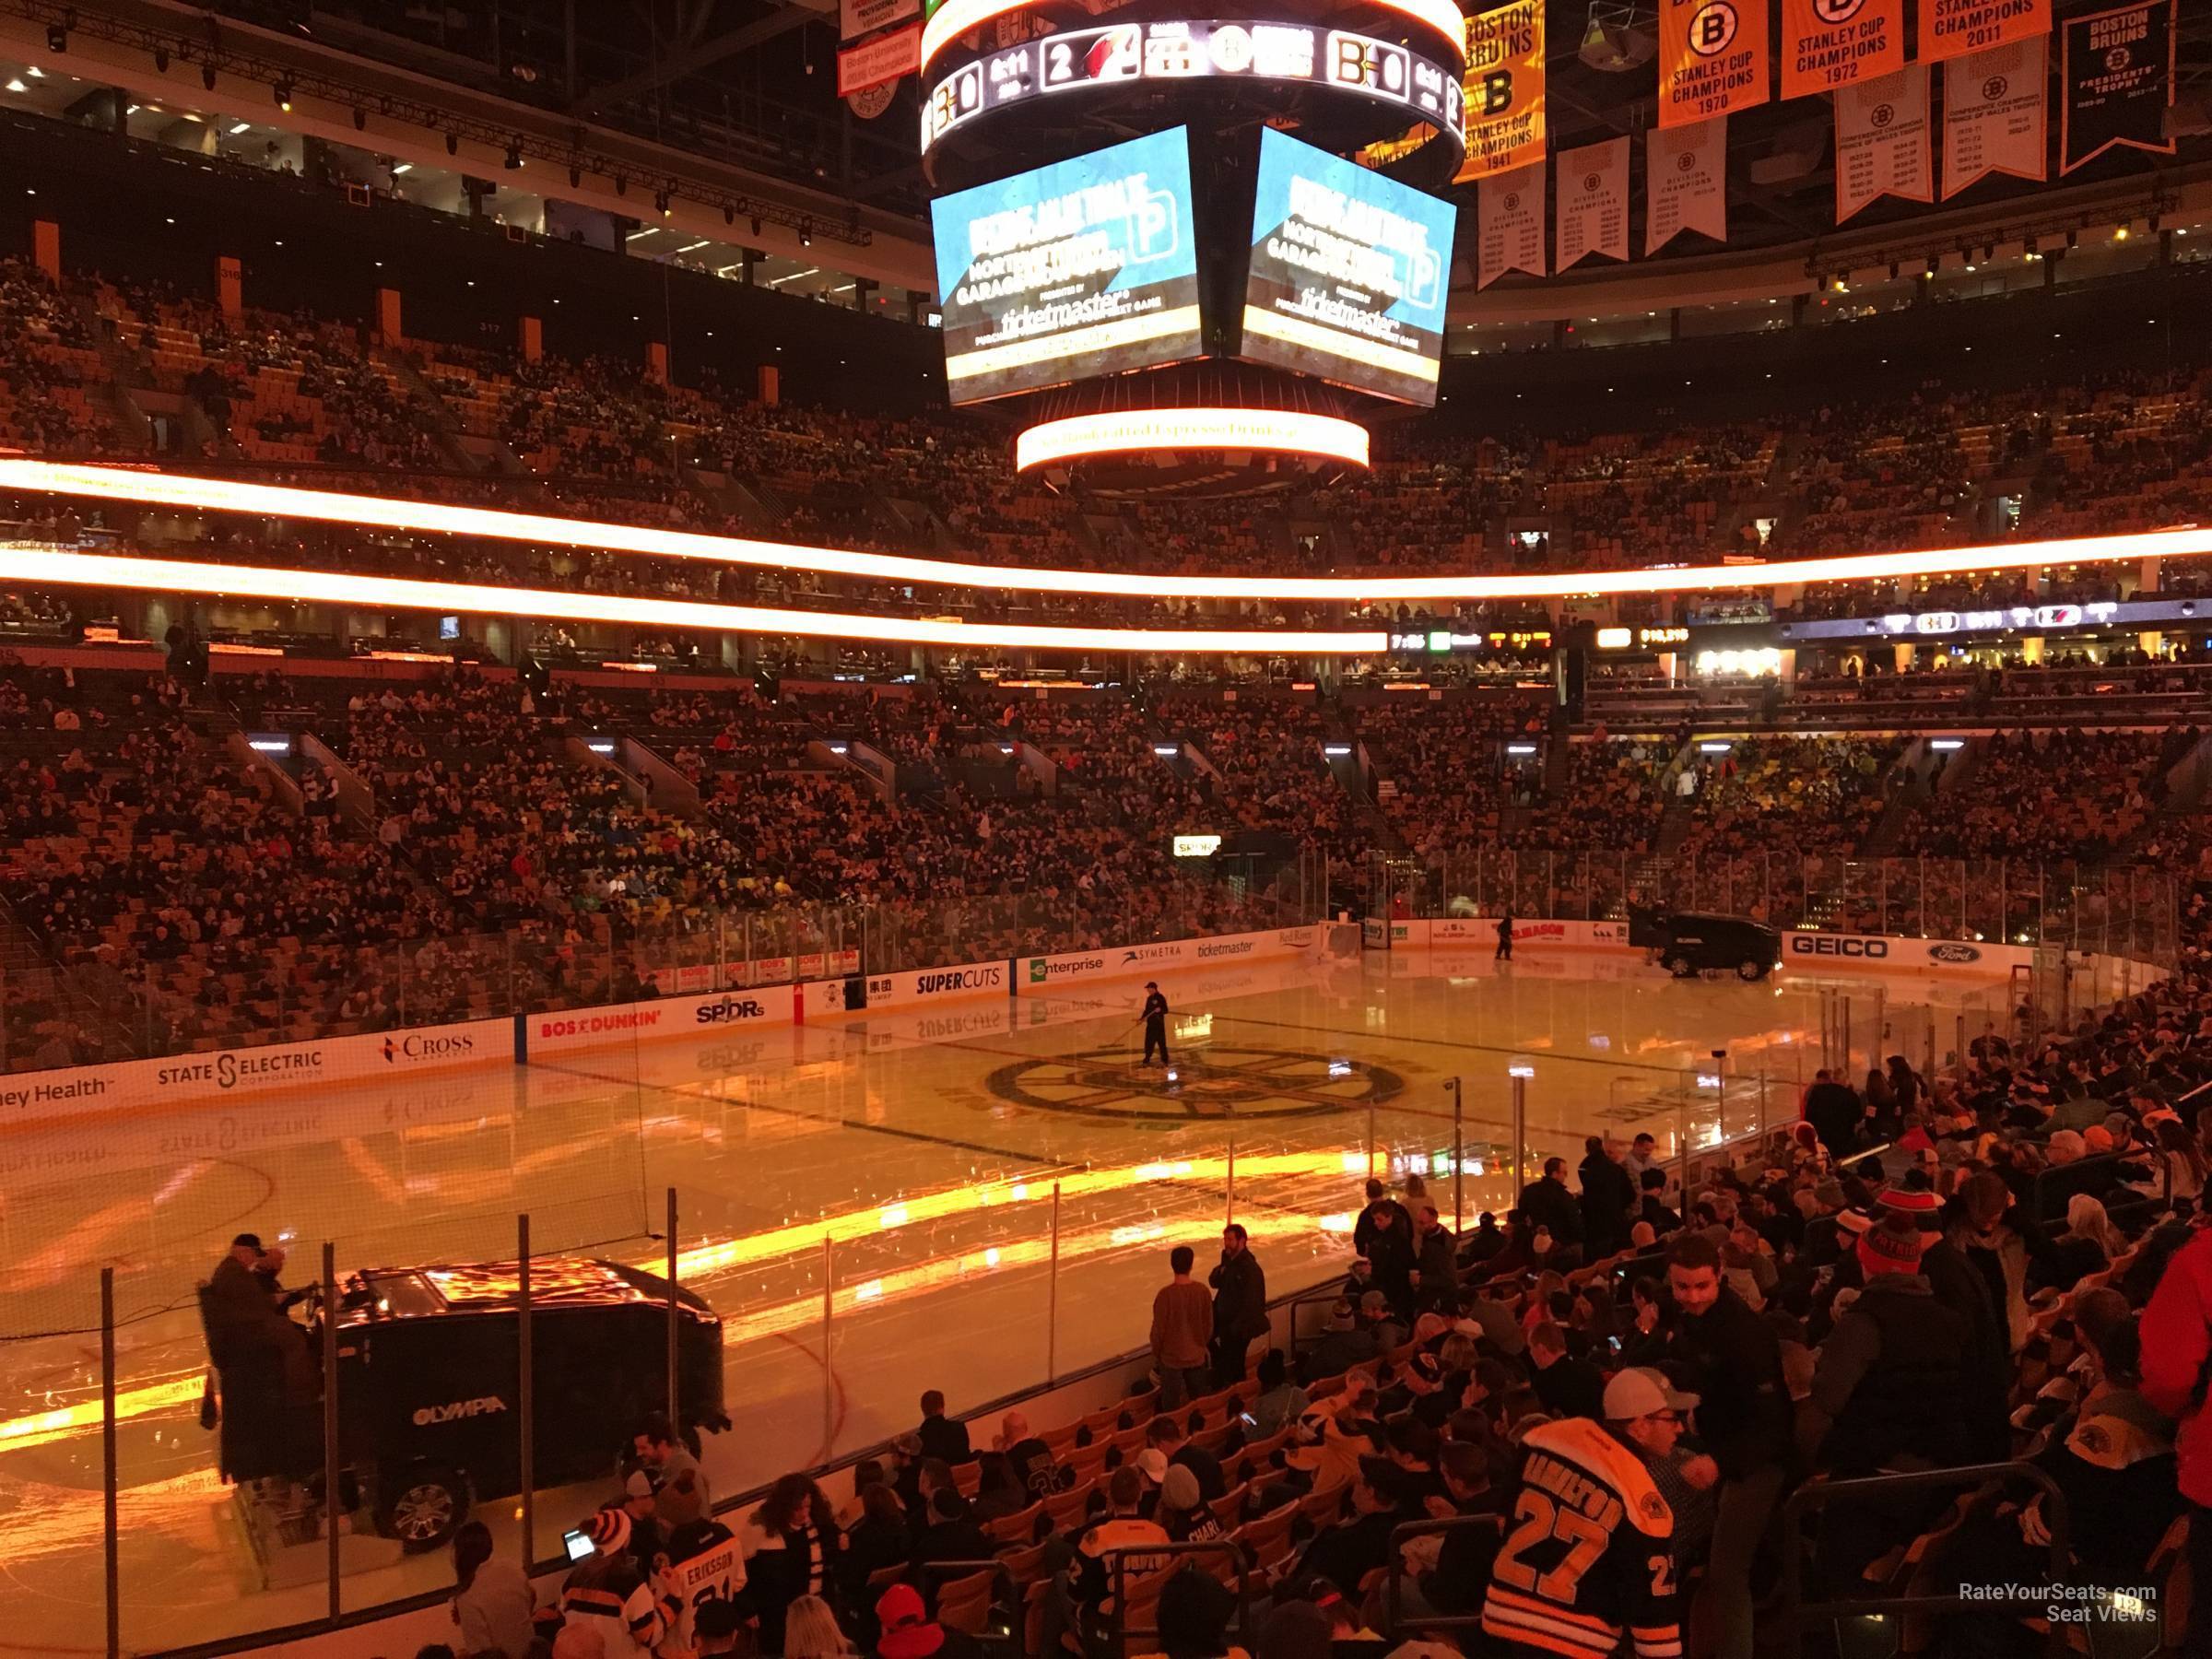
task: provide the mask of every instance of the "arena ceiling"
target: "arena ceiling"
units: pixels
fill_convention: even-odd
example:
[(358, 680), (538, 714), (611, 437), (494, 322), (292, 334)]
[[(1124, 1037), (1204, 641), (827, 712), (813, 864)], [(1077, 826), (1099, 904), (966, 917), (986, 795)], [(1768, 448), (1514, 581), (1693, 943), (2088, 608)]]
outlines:
[[(885, 113), (870, 121), (854, 116), (836, 95), (837, 0), (218, 0), (212, 11), (486, 94), (622, 131), (923, 222), (926, 203), (915, 153), (918, 92), (911, 76)], [(1730, 250), (1778, 249), (1834, 235), (1831, 122), (1826, 99), (1773, 101), (1730, 121)], [(1648, 58), (1618, 72), (1592, 65), (1581, 48), (1599, 25), (1625, 33), (1633, 58), (1635, 35), (1649, 32), (1653, 0), (1550, 0), (1548, 83), (1553, 150), (1645, 131), (1654, 118), (1656, 71)], [(2212, 157), (2212, 6), (2180, 6), (2174, 158), (2115, 150), (2068, 177), (2066, 189), (2196, 171)], [(1947, 225), (1961, 206), (2018, 215), (2045, 185), (1992, 177), (1947, 205)], [(1884, 197), (1851, 221), (1853, 234), (1929, 215), (1934, 210)], [(1716, 244), (1687, 233), (1661, 259), (1713, 253)], [(2103, 0), (2060, 1), (2057, 17), (2099, 8)]]

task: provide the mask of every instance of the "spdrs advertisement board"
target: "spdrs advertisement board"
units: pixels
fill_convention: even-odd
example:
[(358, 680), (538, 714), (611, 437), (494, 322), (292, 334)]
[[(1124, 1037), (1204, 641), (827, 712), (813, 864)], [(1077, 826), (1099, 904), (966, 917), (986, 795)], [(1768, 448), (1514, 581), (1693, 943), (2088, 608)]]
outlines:
[(1428, 406), (1436, 403), (1455, 214), (1453, 206), (1268, 128), (1262, 131), (1244, 312), (1242, 354), (1253, 360), (1311, 374), (1371, 393)]
[(1196, 353), (1200, 344), (1197, 257), (1186, 130), (1175, 128), (937, 199), (932, 214), (950, 402), (966, 404), (1087, 377), (1166, 363)]

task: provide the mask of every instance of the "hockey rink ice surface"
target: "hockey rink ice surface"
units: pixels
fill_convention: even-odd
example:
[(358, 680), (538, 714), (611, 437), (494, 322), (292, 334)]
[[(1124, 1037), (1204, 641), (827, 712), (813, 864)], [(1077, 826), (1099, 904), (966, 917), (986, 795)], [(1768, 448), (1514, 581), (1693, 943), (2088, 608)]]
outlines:
[[(1207, 1269), (1232, 1205), (1277, 1297), (1341, 1272), (1371, 1150), (1395, 1182), (1420, 1171), (1448, 1224), (1453, 1212), (1452, 1078), (1460, 1080), (1465, 1221), (1510, 1204), (1512, 1074), (1524, 1073), (1529, 1167), (1554, 1151), (1579, 1161), (1583, 1134), (1653, 1132), (1664, 1151), (1786, 1121), (1847, 996), (1857, 1066), (1873, 1048), (1924, 1059), (2004, 1018), (2005, 983), (1912, 977), (1676, 981), (1631, 958), (1529, 950), (1514, 964), (1417, 950), (1352, 961), (1296, 960), (1179, 973), (1167, 981), (1173, 1076), (1135, 1066), (1142, 980), (563, 1055), (557, 1061), (20, 1129), (0, 1137), (0, 1563), (12, 1606), (0, 1653), (100, 1652), (103, 1577), (98, 1270), (116, 1268), (124, 1646), (145, 1653), (312, 1620), (326, 1610), (319, 1541), (306, 1583), (269, 1590), (199, 1423), (205, 1355), (193, 1291), (240, 1230), (288, 1244), (288, 1285), (312, 1282), (327, 1239), (340, 1269), (512, 1258), (517, 1212), (530, 1213), (535, 1253), (577, 1251), (660, 1268), (665, 1189), (678, 1189), (680, 1277), (724, 1318), (728, 1434), (708, 1437), (705, 1465), (719, 1497), (866, 1447), (914, 1424), (921, 1390), (942, 1387), (955, 1414), (1142, 1346), (1170, 1246), (1188, 1241)], [(451, 1583), (444, 1551), (347, 1574), (343, 1606), (360, 1609)], [(540, 1494), (538, 1556), (616, 1488), (608, 1481)], [(506, 1500), (478, 1509), (511, 1559), (519, 1510)]]

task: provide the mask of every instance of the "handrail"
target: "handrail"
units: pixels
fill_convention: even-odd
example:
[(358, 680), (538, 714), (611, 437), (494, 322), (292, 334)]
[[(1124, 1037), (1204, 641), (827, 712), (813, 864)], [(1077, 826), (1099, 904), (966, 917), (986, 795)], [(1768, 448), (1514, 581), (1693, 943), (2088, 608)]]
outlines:
[(1392, 1641), (1398, 1641), (1407, 1629), (1449, 1631), (1478, 1629), (1482, 1621), (1479, 1611), (1470, 1614), (1436, 1614), (1407, 1621), (1402, 1618), (1402, 1586), (1406, 1570), (1402, 1546), (1418, 1538), (1483, 1527), (1503, 1535), (1505, 1516), (1496, 1513), (1461, 1515), (1401, 1524), (1393, 1530), (1389, 1543), (1389, 1570), (1386, 1583), (1384, 1635)]
[[(1804, 1551), (1798, 1535), (1806, 1510), (1870, 1494), (1880, 1496), (1946, 1488), (1972, 1490), (1989, 1482), (2023, 1478), (2037, 1487), (2045, 1500), (2044, 1518), (2049, 1535), (2049, 1583), (2059, 1586), (2069, 1579), (2069, 1517), (2065, 1495), (2050, 1474), (2031, 1463), (2010, 1461), (1943, 1469), (1893, 1473), (1847, 1480), (1806, 1482), (1789, 1495), (1783, 1507), (1781, 1526), (1784, 1558), (1782, 1617), (1786, 1635), (1785, 1651), (1803, 1652), (1804, 1620), (1897, 1613), (1928, 1614), (1971, 1608), (1985, 1610), (1992, 1605), (1958, 1594), (1854, 1597), (1837, 1601), (1806, 1602), (1803, 1594)], [(2047, 1640), (2053, 1653), (2065, 1653), (2065, 1625), (2053, 1622)]]
[[(1138, 1634), (1158, 1635), (1158, 1626), (1130, 1627), (1124, 1619), (1129, 1563), (1133, 1558), (1145, 1563), (1180, 1557), (1186, 1560), (1202, 1556), (1227, 1556), (1236, 1569), (1237, 1630), (1249, 1647), (1253, 1642), (1249, 1567), (1241, 1546), (1227, 1537), (1218, 1539), (1135, 1546), (1104, 1552), (1114, 1606), (1111, 1649), (1128, 1659), (1128, 1639), (1134, 1629)], [(1171, 1573), (1176, 1569), (1162, 1567), (1159, 1571)]]

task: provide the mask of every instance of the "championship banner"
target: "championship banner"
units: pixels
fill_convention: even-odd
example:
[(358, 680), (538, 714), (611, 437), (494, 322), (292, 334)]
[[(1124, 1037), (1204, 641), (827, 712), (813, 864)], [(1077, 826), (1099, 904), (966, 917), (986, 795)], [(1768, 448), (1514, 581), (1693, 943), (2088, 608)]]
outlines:
[(838, 52), (838, 96), (849, 97), (875, 87), (896, 83), (899, 79), (918, 70), (923, 24), (917, 23)]
[(2171, 0), (2152, 0), (2147, 3), (2065, 20), (2064, 27), (2061, 174), (2068, 173), (2112, 147), (2129, 147), (2172, 155), (2177, 146), (2165, 130), (2165, 112), (2172, 101), (2175, 41)]
[(1546, 144), (1546, 16), (1542, 0), (1515, 0), (1465, 19), (1466, 67), (1464, 78), (1467, 151), (1454, 182), (1488, 178), (1543, 160)]
[(1781, 96), (1784, 99), (1812, 96), (1893, 73), (1905, 65), (1905, 36), (1900, 0), (1782, 0), (1783, 39)]
[(1520, 269), (1538, 276), (1548, 276), (1546, 261), (1545, 163), (1541, 162), (1482, 181), (1477, 184), (1477, 288), (1485, 288), (1510, 270)]
[(1557, 271), (1562, 274), (1590, 253), (1602, 254), (1624, 261), (1629, 258), (1629, 206), (1630, 139), (1624, 136), (1558, 154), (1556, 166)]
[(1726, 177), (1726, 117), (1703, 122), (1646, 134), (1647, 257), (1684, 230), (1695, 230), (1724, 243), (1727, 235)]
[(1840, 89), (1834, 94), (1837, 221), (1841, 224), (1877, 197), (1886, 194), (1924, 203), (1933, 200), (1932, 158), (1929, 141), (1928, 67), (1916, 64), (1892, 76)]
[(1659, 126), (1672, 127), (1754, 108), (1770, 97), (1768, 0), (1659, 0)]
[(841, 41), (852, 41), (921, 15), (921, 0), (840, 0)]
[(2048, 35), (2052, 28), (2052, 0), (1920, 0), (1916, 61), (1925, 64)]
[(2046, 176), (2047, 94), (2046, 90), (2047, 41), (2041, 37), (1949, 60), (1944, 64), (1943, 198), (1947, 199), (1994, 172), (2041, 182)]

